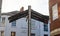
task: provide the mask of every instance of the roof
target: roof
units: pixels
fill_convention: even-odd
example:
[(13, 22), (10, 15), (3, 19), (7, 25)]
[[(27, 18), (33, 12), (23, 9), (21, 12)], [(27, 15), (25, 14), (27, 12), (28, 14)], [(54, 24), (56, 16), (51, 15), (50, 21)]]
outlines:
[[(31, 18), (42, 22), (47, 23), (48, 23), (49, 17), (50, 16), (43, 15), (31, 9)], [(10, 23), (11, 22), (12, 22), (23, 17), (26, 17), (28, 14), (28, 10), (25, 10), (25, 11), (18, 13), (8, 18)]]
[(6, 15), (11, 16), (16, 14), (20, 12), (18, 11), (11, 11), (13, 12), (3, 13), (0, 15)]

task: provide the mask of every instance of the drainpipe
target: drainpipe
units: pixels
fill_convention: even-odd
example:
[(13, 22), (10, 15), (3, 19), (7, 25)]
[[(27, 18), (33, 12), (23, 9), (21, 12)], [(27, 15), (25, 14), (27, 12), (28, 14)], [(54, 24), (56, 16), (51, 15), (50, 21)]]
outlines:
[(1, 10), (2, 4), (2, 0), (0, 0), (0, 25), (1, 23)]

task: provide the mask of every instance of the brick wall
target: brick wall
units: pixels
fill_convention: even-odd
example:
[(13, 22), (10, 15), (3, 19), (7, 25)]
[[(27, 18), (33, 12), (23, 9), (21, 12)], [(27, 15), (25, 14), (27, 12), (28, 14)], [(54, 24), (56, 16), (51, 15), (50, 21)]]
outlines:
[[(49, 10), (50, 16), (50, 20), (51, 24), (50, 22), (50, 30), (51, 28), (50, 32), (51, 31), (55, 29), (60, 28), (60, 0), (49, 0)], [(52, 13), (52, 6), (57, 3), (58, 5), (58, 19), (57, 19), (53, 21), (52, 16), (53, 18)]]

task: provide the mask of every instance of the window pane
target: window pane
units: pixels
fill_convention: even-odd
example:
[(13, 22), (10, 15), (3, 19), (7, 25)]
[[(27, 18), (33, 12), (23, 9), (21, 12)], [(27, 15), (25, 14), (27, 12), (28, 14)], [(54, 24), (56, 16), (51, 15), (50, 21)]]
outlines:
[(48, 31), (48, 24), (44, 24), (44, 31)]
[(49, 35), (45, 35), (43, 36), (47, 36)]
[(12, 26), (16, 26), (16, 21), (13, 21), (12, 24)]
[(4, 36), (4, 32), (2, 30), (1, 35), (2, 36)]
[(15, 32), (11, 32), (11, 36), (15, 36), (16, 33)]
[(31, 36), (35, 36), (35, 34), (33, 33), (31, 33)]

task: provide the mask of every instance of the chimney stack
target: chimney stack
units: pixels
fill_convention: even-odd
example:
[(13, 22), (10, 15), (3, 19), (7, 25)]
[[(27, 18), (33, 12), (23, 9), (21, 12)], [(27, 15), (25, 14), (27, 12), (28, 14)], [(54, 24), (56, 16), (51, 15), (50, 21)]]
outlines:
[(24, 7), (21, 7), (20, 12), (23, 12), (24, 11)]

